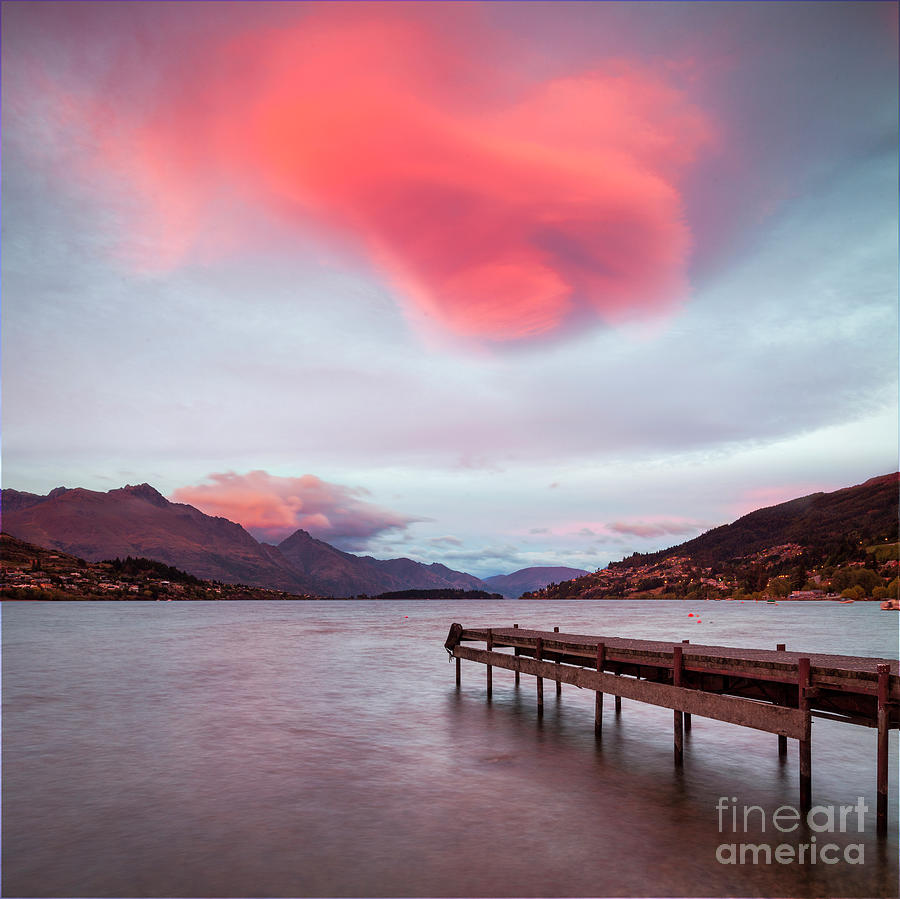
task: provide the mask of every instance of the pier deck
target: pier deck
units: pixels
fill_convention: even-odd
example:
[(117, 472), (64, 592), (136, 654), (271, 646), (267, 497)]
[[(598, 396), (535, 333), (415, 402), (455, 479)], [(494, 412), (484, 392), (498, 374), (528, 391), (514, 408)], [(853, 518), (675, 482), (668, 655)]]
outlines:
[[(614, 695), (618, 713), (622, 697), (674, 710), (674, 763), (683, 765), (683, 730), (690, 727), (693, 714), (778, 734), (778, 754), (787, 755), (787, 737), (798, 740), (800, 756), (800, 805), (807, 810), (811, 805), (811, 719), (817, 717), (877, 728), (877, 832), (887, 833), (887, 760), (889, 728), (900, 728), (900, 661), (889, 659), (789, 651), (781, 644), (775, 649), (749, 649), (709, 645), (565, 633), (524, 629), (517, 626), (466, 628), (454, 622), (444, 647), (456, 661), (457, 686), (460, 682), (460, 659), (486, 665), (488, 698), (492, 691), (492, 668), (513, 670), (517, 686), (523, 673), (536, 677), (538, 713), (543, 710), (543, 679), (555, 681), (558, 695), (563, 683), (596, 691), (595, 732), (601, 736), (603, 694)], [(485, 643), (485, 649), (473, 648), (472, 643)]]

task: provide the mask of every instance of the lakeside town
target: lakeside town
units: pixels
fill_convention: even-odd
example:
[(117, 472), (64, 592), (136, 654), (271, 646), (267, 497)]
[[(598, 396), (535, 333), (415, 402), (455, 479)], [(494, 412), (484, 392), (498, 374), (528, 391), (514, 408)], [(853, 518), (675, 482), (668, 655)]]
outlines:
[(866, 546), (861, 544), (852, 554), (856, 557), (810, 564), (808, 550), (796, 543), (781, 544), (727, 563), (704, 565), (688, 555), (670, 555), (661, 559), (637, 555), (580, 578), (551, 585), (523, 596), (528, 599), (608, 599), (619, 598), (777, 600), (808, 601), (895, 601), (900, 593), (898, 543), (885, 543)]

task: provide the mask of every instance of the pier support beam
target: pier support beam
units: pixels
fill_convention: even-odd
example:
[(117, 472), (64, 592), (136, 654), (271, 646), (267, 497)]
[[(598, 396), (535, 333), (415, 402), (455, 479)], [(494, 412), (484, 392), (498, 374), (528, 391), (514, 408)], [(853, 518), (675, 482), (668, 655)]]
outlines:
[(877, 836), (882, 837), (887, 836), (888, 812), (888, 761), (889, 739), (888, 698), (890, 668), (889, 664), (879, 664), (876, 669), (878, 674), (877, 691), (877, 801), (876, 818)]
[[(520, 673), (517, 669), (515, 672), (515, 685), (518, 686), (520, 685)], [(520, 652), (519, 648), (514, 648), (514, 656), (519, 656)], [(518, 629), (518, 624), (517, 623), (513, 624), (513, 629)]]
[(456, 686), (458, 690), (461, 686), (461, 659), (458, 657), (456, 657)]
[[(539, 676), (536, 679), (537, 701), (537, 709), (539, 718), (543, 715), (543, 678)], [(536, 661), (542, 661), (543, 649), (543, 642), (542, 638), (537, 638), (536, 642), (535, 657)]]
[(800, 795), (801, 813), (806, 814), (811, 808), (811, 719), (809, 700), (807, 692), (810, 685), (810, 658), (800, 658), (798, 662), (798, 709), (805, 714), (805, 720), (804, 735), (799, 741)]
[[(684, 727), (685, 731), (690, 731), (692, 723), (692, 717), (690, 713), (684, 713), (683, 719), (684, 721)], [(681, 640), (683, 644), (690, 644), (690, 639)]]
[[(683, 763), (683, 711), (675, 710), (673, 714), (674, 718), (674, 759), (676, 767), (681, 767)], [(676, 644), (673, 648), (673, 684), (676, 688), (681, 686), (683, 666), (683, 647)]]
[(615, 712), (618, 716), (621, 712), (621, 698), (618, 694), (615, 697)]
[[(787, 738), (780, 735), (777, 737), (778, 753), (779, 759), (784, 760), (787, 758)], [(786, 647), (786, 644), (776, 644), (776, 651), (785, 651)]]
[[(602, 732), (603, 691), (597, 690), (595, 696), (595, 736), (599, 738)], [(605, 643), (599, 642), (597, 649), (597, 671), (602, 673), (605, 665), (605, 656), (606, 650)]]
[[(486, 665), (486, 682), (487, 696), (490, 700), (492, 696), (492, 665)], [(492, 629), (489, 629), (487, 635), (487, 651), (490, 652), (493, 650), (493, 634)]]
[[(562, 682), (557, 675), (556, 682), (556, 693), (557, 697), (561, 696)], [(554, 632), (557, 633), (559, 632), (559, 626), (554, 627)], [(556, 663), (557, 672), (560, 666), (560, 662), (558, 660)]]

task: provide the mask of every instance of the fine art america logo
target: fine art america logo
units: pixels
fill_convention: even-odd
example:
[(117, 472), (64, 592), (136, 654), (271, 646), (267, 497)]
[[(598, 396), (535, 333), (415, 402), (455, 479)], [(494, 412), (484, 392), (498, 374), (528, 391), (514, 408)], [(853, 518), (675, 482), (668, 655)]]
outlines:
[[(842, 861), (847, 864), (858, 865), (864, 864), (864, 843), (847, 843), (842, 847), (832, 842), (824, 842), (823, 834), (864, 833), (864, 815), (870, 809), (859, 796), (856, 805), (839, 805), (813, 806), (804, 817), (797, 808), (787, 805), (780, 806), (769, 816), (762, 807), (755, 805), (737, 806), (737, 797), (720, 797), (717, 806), (719, 834), (728, 832), (734, 839), (737, 834), (745, 835), (752, 827), (762, 833), (773, 833), (773, 842), (723, 842), (716, 849), (716, 859), (722, 864), (818, 864), (833, 865)], [(793, 837), (794, 842), (779, 842), (780, 834), (792, 834), (801, 827), (801, 822), (805, 824), (803, 842), (797, 842), (797, 836)]]

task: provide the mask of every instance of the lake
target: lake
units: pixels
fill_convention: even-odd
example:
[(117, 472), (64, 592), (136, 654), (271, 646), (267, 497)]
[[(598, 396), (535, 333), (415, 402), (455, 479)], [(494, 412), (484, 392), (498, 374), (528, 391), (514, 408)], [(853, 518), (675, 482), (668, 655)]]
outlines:
[[(789, 759), (779, 762), (775, 736), (697, 717), (685, 738), (685, 768), (672, 766), (672, 712), (624, 700), (620, 717), (606, 702), (602, 742), (593, 737), (593, 693), (565, 685), (559, 701), (552, 683), (545, 686), (545, 717), (536, 718), (534, 679), (494, 669), (493, 701), (486, 702), (484, 666), (463, 662), (460, 692), (443, 646), (451, 621), (470, 626), (508, 626), (730, 645), (898, 657), (898, 614), (880, 611), (878, 604), (594, 601), (346, 601), (231, 603), (4, 603), (2, 608), (3, 748), (2, 895), (7, 896), (111, 897), (492, 896), (897, 896), (897, 731), (891, 731), (890, 837), (875, 839), (875, 731), (814, 719), (812, 744), (814, 805), (853, 805), (863, 796), (869, 813), (851, 814), (845, 833), (817, 833), (818, 846), (835, 843), (836, 862), (721, 864), (723, 844), (809, 842), (809, 834), (775, 832), (771, 814), (780, 806), (798, 804), (797, 743), (789, 741)], [(722, 796), (738, 807), (755, 805), (746, 834), (715, 809)]]

